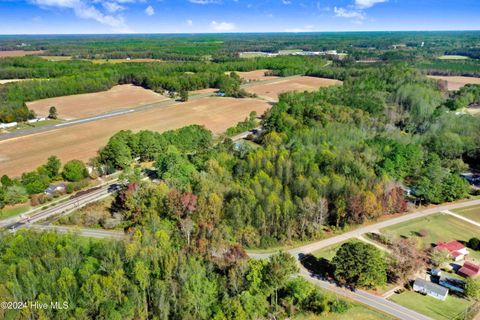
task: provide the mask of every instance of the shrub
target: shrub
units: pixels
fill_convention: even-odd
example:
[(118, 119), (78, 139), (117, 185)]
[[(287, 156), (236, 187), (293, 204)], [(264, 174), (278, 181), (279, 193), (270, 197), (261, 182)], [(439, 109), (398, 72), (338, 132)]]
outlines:
[(475, 237), (474, 237), (470, 239), (467, 244), (468, 247), (474, 250), (480, 250), (480, 239)]

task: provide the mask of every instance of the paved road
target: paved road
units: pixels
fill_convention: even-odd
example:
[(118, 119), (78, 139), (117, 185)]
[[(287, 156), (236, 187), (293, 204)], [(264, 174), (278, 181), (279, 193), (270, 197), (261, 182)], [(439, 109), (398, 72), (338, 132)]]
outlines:
[(13, 227), (16, 229), (24, 227), (29, 223), (33, 223), (41, 221), (53, 216), (69, 213), (74, 210), (82, 207), (91, 202), (94, 202), (102, 199), (114, 192), (113, 186), (117, 183), (113, 181), (105, 185), (86, 194), (76, 197), (76, 198), (67, 200), (44, 210), (34, 212), (33, 214), (26, 214), (9, 219), (0, 221), (0, 228), (5, 227), (9, 228)]
[(112, 239), (121, 240), (126, 238), (126, 234), (121, 231), (114, 231), (99, 229), (80, 228), (76, 227), (70, 227), (50, 225), (28, 224), (24, 227), (44, 231), (52, 231), (60, 233), (71, 233), (76, 234), (80, 236), (105, 239)]
[[(461, 202), (437, 206), (421, 210), (377, 223), (362, 227), (352, 231), (330, 238), (289, 250), (287, 251), (296, 257), (300, 267), (300, 275), (309, 281), (327, 290), (332, 291), (340, 295), (361, 303), (403, 320), (426, 320), (430, 318), (399, 305), (382, 297), (377, 296), (361, 290), (351, 291), (321, 279), (318, 276), (311, 273), (302, 266), (300, 261), (305, 255), (352, 238), (357, 238), (368, 232), (376, 232), (383, 228), (414, 219), (430, 215), (435, 213), (477, 205), (480, 205), (480, 200), (471, 200), (469, 201)], [(249, 252), (249, 257), (259, 259), (267, 258), (273, 253), (253, 253)]]
[[(377, 223), (369, 225), (326, 239), (289, 250), (288, 252), (296, 256), (300, 254), (308, 254), (313, 252), (352, 238), (356, 238), (368, 232), (375, 232), (380, 229), (404, 222), (421, 217), (427, 216), (435, 213), (467, 207), (476, 205), (480, 205), (480, 199), (476, 200), (472, 200), (437, 206), (417, 211)], [(249, 253), (250, 256), (254, 258), (267, 258), (273, 253)]]
[(432, 320), (430, 318), (383, 298), (360, 290), (352, 291), (348, 289), (340, 287), (335, 284), (318, 278), (301, 266), (300, 275), (308, 281), (322, 288), (366, 305), (402, 320)]

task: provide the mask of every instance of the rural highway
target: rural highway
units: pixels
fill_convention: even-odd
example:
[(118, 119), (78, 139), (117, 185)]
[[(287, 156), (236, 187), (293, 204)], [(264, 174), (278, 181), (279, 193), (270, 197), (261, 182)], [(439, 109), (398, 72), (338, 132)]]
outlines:
[(108, 196), (116, 190), (113, 188), (117, 182), (113, 181), (105, 185), (86, 193), (72, 199), (69, 199), (44, 210), (39, 211), (35, 210), (35, 212), (31, 214), (26, 213), (23, 215), (0, 221), (0, 228), (8, 227), (9, 228), (18, 229), (40, 221), (56, 215), (65, 214), (82, 207), (89, 203), (100, 200)]
[(87, 237), (105, 239), (110, 239), (121, 240), (126, 238), (126, 234), (122, 231), (115, 231), (99, 229), (82, 228), (74, 227), (70, 227), (51, 225), (31, 224), (24, 227), (28, 228), (43, 231), (49, 231), (61, 233), (69, 233), (76, 234), (83, 237)]
[(339, 295), (366, 305), (402, 320), (432, 320), (432, 319), (410, 309), (404, 307), (386, 299), (361, 290), (357, 290), (353, 291), (339, 286), (333, 283), (323, 280), (312, 274), (302, 266), (300, 266), (300, 276), (301, 276), (311, 283), (326, 290), (333, 292)]
[[(288, 252), (295, 256), (308, 254), (352, 238), (356, 238), (366, 233), (373, 232), (378, 232), (378, 230), (403, 222), (437, 213), (471, 206), (480, 205), (480, 199), (472, 200), (436, 206), (406, 214), (390, 219), (366, 226), (329, 238), (312, 243), (288, 250)], [(267, 258), (273, 253), (261, 253), (249, 252), (249, 256), (253, 258)]]
[[(358, 228), (358, 229), (333, 237), (288, 250), (289, 253), (296, 257), (300, 270), (300, 275), (310, 282), (323, 288), (355, 301), (362, 303), (402, 320), (429, 320), (430, 318), (399, 305), (382, 297), (374, 295), (362, 290), (358, 290), (352, 291), (320, 278), (319, 276), (308, 271), (302, 264), (302, 260), (304, 256), (313, 252), (347, 240), (356, 238), (368, 232), (377, 232), (383, 228), (414, 219), (427, 216), (436, 213), (477, 205), (480, 205), (480, 199), (441, 205), (421, 210), (377, 223)], [(262, 253), (248, 252), (249, 257), (257, 259), (265, 259), (274, 253)]]

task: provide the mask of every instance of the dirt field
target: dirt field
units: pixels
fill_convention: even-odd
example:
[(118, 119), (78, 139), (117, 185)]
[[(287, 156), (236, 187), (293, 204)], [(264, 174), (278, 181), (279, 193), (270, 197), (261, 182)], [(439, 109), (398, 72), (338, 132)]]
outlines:
[(9, 57), (25, 56), (26, 55), (40, 54), (44, 52), (45, 51), (33, 51), (15, 50), (11, 50), (9, 51), (0, 51), (0, 58)]
[(218, 89), (214, 88), (209, 88), (205, 89), (201, 89), (192, 91), (189, 92), (190, 95), (203, 94), (212, 94), (218, 91)]
[(255, 111), (260, 115), (271, 106), (267, 102), (254, 99), (240, 99), (211, 97), (199, 99), (184, 103), (162, 108), (151, 109), (144, 111), (62, 128), (42, 133), (6, 140), (0, 142), (0, 175), (5, 174), (17, 176), (26, 171), (34, 169), (45, 162), (50, 155), (57, 155), (63, 162), (73, 159), (80, 159), (85, 161), (96, 155), (97, 150), (106, 144), (111, 135), (123, 129), (129, 129), (135, 131), (146, 129), (162, 131), (178, 128), (191, 124), (197, 124), (204, 125), (215, 133), (220, 133), (235, 124), (245, 119), (251, 111)]
[(250, 85), (244, 89), (249, 92), (257, 94), (259, 97), (263, 97), (270, 101), (278, 101), (279, 94), (289, 91), (314, 91), (321, 87), (325, 87), (334, 85), (338, 85), (342, 83), (341, 81), (329, 79), (303, 76), (298, 76), (296, 77), (291, 77), (283, 79), (279, 77), (278, 81), (274, 81), (267, 83), (261, 83)]
[(49, 108), (54, 105), (57, 109), (59, 118), (69, 120), (87, 117), (104, 113), (118, 109), (134, 108), (143, 105), (157, 102), (169, 99), (164, 96), (143, 88), (131, 85), (120, 85), (114, 87), (107, 91), (100, 92), (59, 97), (39, 100), (27, 103), (28, 108), (34, 111), (39, 116), (48, 116)]
[(256, 70), (248, 72), (237, 72), (241, 78), (251, 81), (256, 81), (269, 80), (276, 79), (279, 77), (273, 76), (265, 76), (265, 72), (270, 71), (266, 69), (262, 69), (264, 70)]
[(468, 84), (480, 84), (480, 78), (471, 77), (455, 76), (428, 76), (429, 78), (439, 80), (446, 80), (448, 84), (448, 90), (453, 91), (459, 90), (461, 88), (465, 85)]

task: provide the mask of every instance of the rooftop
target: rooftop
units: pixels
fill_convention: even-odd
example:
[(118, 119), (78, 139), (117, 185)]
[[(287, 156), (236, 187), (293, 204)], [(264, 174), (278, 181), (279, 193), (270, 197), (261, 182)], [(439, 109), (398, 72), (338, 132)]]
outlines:
[(424, 280), (420, 278), (416, 278), (414, 285), (424, 288), (429, 291), (434, 292), (439, 295), (444, 296), (446, 296), (448, 293), (448, 289), (446, 288), (431, 282)]

